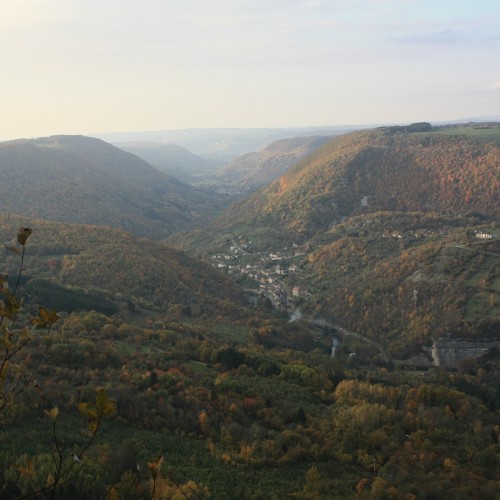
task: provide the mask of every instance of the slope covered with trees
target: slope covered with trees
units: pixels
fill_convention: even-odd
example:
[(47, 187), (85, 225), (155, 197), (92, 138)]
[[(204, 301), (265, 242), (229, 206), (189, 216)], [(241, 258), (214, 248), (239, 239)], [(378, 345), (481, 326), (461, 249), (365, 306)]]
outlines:
[(318, 244), (305, 259), (302, 278), (307, 284), (311, 297), (302, 305), (305, 313), (318, 317), (328, 318), (381, 343), (392, 359), (406, 359), (427, 349), (427, 358), (431, 363), (430, 348), (434, 340), (444, 336), (473, 340), (489, 338), (500, 340), (500, 277), (499, 273), (500, 247), (497, 238), (483, 240), (476, 238), (476, 228), (482, 227), (479, 219), (447, 217), (421, 213), (378, 212), (374, 214), (352, 218), (323, 235), (323, 244)]
[[(450, 374), (439, 369), (416, 373), (372, 365), (343, 351), (331, 358), (329, 337), (313, 331), (304, 323), (290, 323), (260, 315), (244, 323), (223, 319), (212, 325), (185, 317), (162, 313), (135, 318), (83, 311), (58, 319), (49, 335), (33, 333), (33, 341), (16, 357), (15, 373), (36, 369), (36, 379), (0, 417), (2, 448), (0, 452), (0, 482), (3, 498), (38, 497), (40, 491), (60, 497), (153, 499), (170, 498), (417, 498), (441, 497), (495, 499), (500, 491), (498, 413), (500, 406), (498, 351), (478, 365), (470, 365)], [(90, 440), (85, 416), (100, 409), (106, 414), (96, 436)], [(57, 471), (65, 474), (56, 489), (52, 489)], [(291, 344), (285, 347), (272, 341), (287, 338)], [(87, 412), (79, 416), (76, 406)]]
[(269, 275), (265, 269), (278, 259), (272, 279), (280, 290), (280, 297), (269, 287), (269, 297), (292, 309), (295, 303), (310, 317), (349, 328), (381, 343), (393, 359), (406, 359), (430, 347), (434, 339), (447, 335), (457, 338), (478, 338), (498, 335), (500, 326), (500, 283), (498, 279), (498, 224), (500, 217), (500, 146), (498, 141), (436, 131), (426, 123), (406, 127), (392, 127), (354, 133), (332, 140), (271, 184), (234, 205), (209, 227), (174, 237), (186, 249), (227, 255), (239, 240), (247, 242), (244, 252), (239, 255), (258, 277), (260, 287), (264, 287)]
[[(27, 292), (35, 302), (71, 312), (76, 309), (97, 309), (109, 313), (110, 307), (127, 309), (127, 300), (129, 307), (178, 311), (199, 316), (203, 314), (214, 316), (223, 312), (230, 316), (240, 314), (247, 301), (235, 283), (205, 263), (189, 257), (185, 253), (147, 239), (139, 239), (122, 230), (88, 225), (74, 225), (26, 219), (18, 217), (0, 216), (0, 241), (9, 241), (20, 225), (32, 227), (34, 233), (30, 242), (30, 266), (24, 277)], [(7, 250), (0, 250), (1, 257), (6, 260), (7, 267), (15, 256), (9, 256)]]
[(466, 136), (441, 134), (437, 132), (403, 133), (387, 128), (352, 133), (332, 140), (266, 187), (232, 206), (205, 231), (200, 241), (210, 240), (210, 234), (214, 235), (238, 226), (254, 226), (257, 232), (263, 228), (268, 228), (281, 238), (302, 242), (340, 222), (343, 218), (364, 213), (380, 211), (422, 211), (461, 214), (476, 212), (487, 219), (500, 218), (500, 182), (499, 177), (500, 147), (497, 142), (482, 141)]
[(323, 144), (331, 139), (331, 137), (304, 137), (302, 138), (284, 139), (272, 143), (260, 151), (242, 155), (226, 165), (217, 172), (217, 176), (222, 182), (237, 186), (246, 191), (252, 190), (268, 184), (285, 173), (291, 166), (310, 154)]
[[(291, 288), (307, 289), (307, 293), (289, 296), (304, 315), (293, 322), (261, 296), (250, 305), (235, 283), (209, 265), (173, 248), (108, 227), (57, 223), (4, 214), (0, 219), (0, 318), (0, 497), (5, 498), (261, 498), (462, 498), (497, 499), (500, 491), (500, 357), (498, 345), (479, 360), (468, 360), (450, 371), (438, 366), (415, 370), (396, 361), (412, 355), (442, 333), (477, 338), (497, 338), (500, 297), (497, 188), (495, 144), (473, 142), (480, 152), (478, 176), (488, 196), (461, 210), (451, 194), (465, 191), (463, 153), (449, 154), (470, 141), (391, 129), (358, 134), (327, 145), (272, 186), (234, 208), (232, 225), (227, 214), (214, 225), (223, 231), (216, 236), (206, 231), (205, 241), (193, 238), (201, 250), (218, 245), (221, 260), (240, 259), (239, 268), (253, 268), (254, 257), (267, 281), (281, 279)], [(407, 181), (390, 179), (393, 146), (406, 147), (396, 157), (426, 156), (422, 150), (441, 140), (447, 145), (434, 166), (414, 161), (421, 184), (391, 191)], [(441, 159), (455, 159), (456, 191), (434, 181)], [(29, 235), (26, 257), (19, 249), (14, 235)], [(38, 309), (39, 303), (62, 312)], [(331, 198), (325, 185), (331, 176)], [(430, 136), (430, 145), (417, 145)], [(369, 182), (356, 188), (356, 179)]]
[(175, 231), (192, 227), (200, 222), (215, 208), (219, 206), (220, 200), (210, 196), (160, 172), (139, 158), (97, 139), (80, 136), (56, 136), (30, 140), (26, 139), (0, 143), (0, 208), (1, 212), (58, 221), (120, 227), (138, 235), (158, 240)]

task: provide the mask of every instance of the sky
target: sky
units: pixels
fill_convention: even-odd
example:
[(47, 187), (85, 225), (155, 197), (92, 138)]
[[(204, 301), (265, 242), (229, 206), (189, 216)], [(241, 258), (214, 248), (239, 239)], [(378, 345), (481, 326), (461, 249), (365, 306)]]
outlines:
[(383, 124), (457, 120), (500, 115), (500, 0), (0, 0), (0, 140), (66, 134), (228, 127), (251, 128)]

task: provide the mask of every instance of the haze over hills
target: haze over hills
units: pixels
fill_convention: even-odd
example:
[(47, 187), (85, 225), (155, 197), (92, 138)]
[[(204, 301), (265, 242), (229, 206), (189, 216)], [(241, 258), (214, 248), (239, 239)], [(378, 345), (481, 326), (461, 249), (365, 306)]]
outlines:
[(229, 193), (241, 195), (269, 183), (281, 175), (291, 166), (329, 140), (331, 136), (308, 136), (289, 139), (281, 139), (270, 144), (259, 151), (243, 154), (223, 166), (220, 162), (205, 159), (191, 153), (183, 147), (171, 144), (128, 142), (114, 144), (125, 151), (135, 154), (159, 170), (173, 176), (186, 183), (213, 191)]
[(135, 234), (158, 240), (173, 232), (195, 226), (220, 205), (221, 200), (185, 184), (172, 177), (162, 173), (136, 156), (121, 150), (98, 139), (79, 136), (52, 136), (54, 137), (29, 140), (25, 139), (0, 143), (0, 210), (5, 213), (18, 214), (50, 220), (121, 227)]
[(214, 171), (220, 164), (215, 162), (210, 161), (192, 153), (185, 148), (174, 144), (151, 143), (131, 142), (125, 142), (123, 143), (115, 143), (116, 146), (123, 150), (134, 154), (159, 170), (167, 174), (189, 183), (193, 182), (192, 176), (198, 174), (206, 174)]
[(260, 151), (245, 154), (237, 158), (217, 171), (216, 177), (222, 181), (247, 190), (252, 190), (267, 184), (285, 173), (291, 166), (310, 154), (316, 149), (331, 139), (331, 136), (314, 137), (283, 139), (274, 142)]
[(203, 158), (218, 162), (221, 165), (243, 154), (260, 150), (271, 143), (281, 139), (297, 137), (328, 135), (338, 135), (364, 127), (336, 126), (329, 127), (272, 128), (241, 129), (237, 128), (186, 129), (143, 132), (127, 132), (92, 134), (94, 136), (116, 145), (126, 142), (143, 142), (169, 144), (176, 144)]
[[(94, 133), (89, 135), (103, 140), (119, 147), (124, 143), (149, 143), (154, 149), (158, 143), (166, 145), (172, 144), (179, 145), (196, 155), (222, 165), (229, 162), (242, 155), (259, 151), (276, 141), (284, 139), (319, 136), (336, 136), (359, 130), (376, 128), (379, 124), (361, 124), (353, 125), (317, 126), (261, 128), (201, 128), (105, 133)], [(461, 120), (435, 122), (436, 125), (495, 122), (499, 120), (497, 116), (469, 118)]]

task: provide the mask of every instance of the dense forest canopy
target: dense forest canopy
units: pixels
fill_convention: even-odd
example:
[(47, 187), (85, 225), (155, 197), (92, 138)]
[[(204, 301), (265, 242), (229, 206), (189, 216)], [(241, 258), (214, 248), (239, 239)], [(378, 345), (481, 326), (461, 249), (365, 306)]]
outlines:
[[(34, 233), (30, 242), (30, 267), (24, 272), (24, 278), (27, 282), (27, 294), (34, 293), (42, 304), (50, 298), (44, 295), (40, 280), (45, 279), (47, 283), (52, 283), (52, 287), (45, 287), (48, 295), (56, 293), (57, 283), (61, 294), (65, 286), (67, 295), (77, 288), (80, 292), (94, 293), (101, 292), (101, 301), (105, 298), (115, 301), (117, 308), (130, 299), (151, 309), (167, 309), (175, 304), (198, 316), (209, 311), (211, 315), (221, 306), (226, 314), (240, 314), (240, 309), (246, 303), (242, 293), (235, 283), (205, 263), (171, 247), (145, 239), (140, 239), (122, 230), (106, 227), (54, 223), (17, 217), (0, 216), (0, 239), (7, 242), (16, 231), (16, 227), (23, 225), (33, 227)], [(7, 264), (16, 256), (9, 256), (7, 250), (0, 251)]]
[(122, 228), (137, 235), (159, 240), (176, 231), (192, 227), (205, 220), (207, 215), (218, 209), (225, 200), (194, 188), (160, 172), (133, 154), (127, 153), (100, 140), (81, 136), (53, 136), (53, 137), (29, 140), (25, 139), (0, 143), (0, 211), (30, 217), (63, 222), (104, 225)]
[[(30, 218), (37, 198), (65, 210), (88, 197), (81, 184), (72, 188), (68, 176), (93, 176), (105, 162), (108, 176), (98, 176), (100, 183), (119, 170), (124, 182), (90, 192), (111, 201), (121, 198), (123, 211), (132, 199), (131, 178), (146, 202), (153, 186), (166, 181), (131, 156), (90, 140), (65, 137), (0, 144), (0, 171), (4, 203), (11, 203), (16, 189), (25, 211), (16, 214), (15, 205), (6, 205), (0, 218), (0, 481), (1, 498), (254, 498), (498, 498), (500, 491), (500, 279), (499, 144), (490, 137), (470, 137), (494, 129), (433, 128), (424, 123), (352, 133), (329, 141), (274, 182), (236, 204), (210, 225), (171, 238), (198, 257), (157, 241), (185, 224), (160, 218), (157, 227), (138, 219), (149, 239), (132, 235), (115, 216), (117, 204), (102, 221), (91, 218), (95, 203), (80, 212), (82, 225)], [(433, 357), (439, 341), (482, 351), (448, 366)], [(27, 168), (13, 172), (7, 167), (21, 149)], [(182, 212), (187, 188), (180, 184), (178, 211)], [(69, 159), (84, 169), (70, 170), (64, 162)], [(34, 176), (22, 186), (19, 175)]]
[(466, 136), (431, 133), (396, 134), (384, 129), (351, 133), (332, 140), (292, 168), (288, 172), (265, 188), (235, 205), (211, 227), (221, 230), (240, 224), (268, 225), (280, 230), (288, 239), (291, 235), (303, 240), (312, 236), (319, 230), (325, 230), (343, 218), (361, 213), (385, 210), (407, 211), (420, 210), (464, 214), (474, 211), (491, 220), (500, 217), (499, 199), (500, 195), (500, 183), (498, 172), (500, 145), (495, 142), (480, 141)]

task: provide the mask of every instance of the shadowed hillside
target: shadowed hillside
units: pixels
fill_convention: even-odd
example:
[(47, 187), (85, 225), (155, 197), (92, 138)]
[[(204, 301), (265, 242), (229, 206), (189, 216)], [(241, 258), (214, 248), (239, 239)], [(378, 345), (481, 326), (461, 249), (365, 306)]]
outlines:
[[(228, 315), (238, 315), (241, 307), (246, 305), (247, 301), (234, 283), (205, 263), (189, 257), (181, 251), (143, 238), (139, 239), (122, 230), (88, 225), (76, 225), (57, 223), (0, 215), (0, 242), (9, 242), (20, 226), (30, 226), (33, 230), (29, 251), (29, 268), (25, 277), (29, 286), (31, 277), (35, 277), (37, 281), (31, 289), (37, 294), (38, 302), (59, 309), (58, 303), (51, 305), (52, 295), (70, 294), (76, 287), (82, 296), (96, 292), (121, 308), (131, 296), (136, 305), (166, 310), (176, 305), (189, 314), (218, 314), (223, 311)], [(0, 247), (0, 260), (5, 263), (1, 272), (8, 274), (10, 262), (16, 258)], [(100, 308), (94, 304), (91, 308)]]
[(49, 138), (11, 141), (0, 143), (0, 211), (56, 221), (104, 225), (121, 227), (140, 236), (147, 236), (153, 239), (160, 239), (173, 232), (192, 227), (203, 220), (213, 207), (214, 198), (159, 172), (142, 160), (100, 140), (79, 136), (55, 136)]
[(127, 142), (125, 143), (117, 143), (116, 146), (141, 158), (162, 172), (180, 179), (186, 182), (192, 181), (191, 175), (202, 173), (212, 172), (219, 164), (205, 159), (192, 153), (183, 147), (174, 144)]

